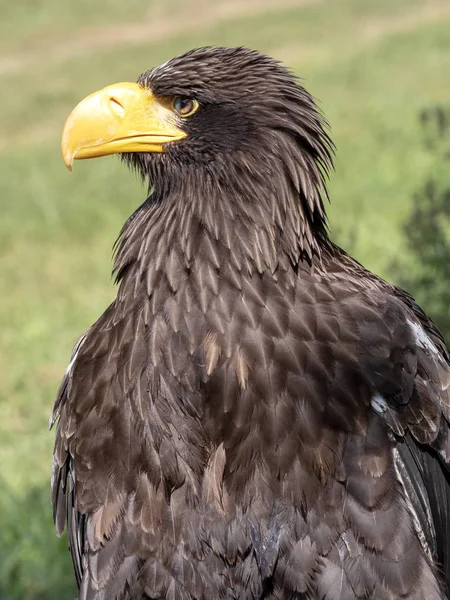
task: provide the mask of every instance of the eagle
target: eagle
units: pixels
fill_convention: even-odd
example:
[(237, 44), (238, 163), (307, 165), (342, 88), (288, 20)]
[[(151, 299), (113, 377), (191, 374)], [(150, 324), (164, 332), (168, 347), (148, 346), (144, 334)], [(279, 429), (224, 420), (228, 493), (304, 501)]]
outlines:
[(114, 271), (118, 286), (117, 297), (77, 343), (55, 401), (51, 424), (56, 426), (52, 479), (52, 496), (57, 534), (67, 531), (80, 600), (439, 600), (447, 597), (450, 568), (450, 357), (441, 333), (408, 293), (372, 274), (330, 240), (325, 205), (334, 149), (323, 114), (302, 84), (286, 67), (264, 54), (245, 48), (208, 47), (192, 50), (142, 74), (136, 83), (124, 82), (109, 86), (80, 101), (68, 118), (61, 138), (64, 163), (116, 153), (150, 185), (147, 199), (126, 222), (116, 243)]

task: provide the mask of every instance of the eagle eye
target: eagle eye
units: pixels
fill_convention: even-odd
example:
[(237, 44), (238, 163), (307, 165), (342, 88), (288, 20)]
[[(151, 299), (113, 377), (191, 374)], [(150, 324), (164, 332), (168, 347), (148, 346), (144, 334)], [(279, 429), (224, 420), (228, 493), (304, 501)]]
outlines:
[(194, 99), (186, 97), (181, 96), (177, 96), (173, 99), (172, 106), (173, 110), (181, 117), (185, 118), (190, 116), (196, 112), (199, 107), (199, 103)]

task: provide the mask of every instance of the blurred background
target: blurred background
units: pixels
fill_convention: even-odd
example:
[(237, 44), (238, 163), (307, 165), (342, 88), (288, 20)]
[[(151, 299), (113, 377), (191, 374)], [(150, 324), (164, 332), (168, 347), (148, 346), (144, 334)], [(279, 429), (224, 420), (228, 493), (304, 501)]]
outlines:
[(275, 56), (299, 73), (329, 119), (337, 148), (336, 171), (330, 183), (332, 237), (371, 270), (407, 288), (450, 335), (450, 0), (167, 0), (19, 0), (0, 0), (0, 340), (0, 600), (68, 600), (76, 596), (66, 539), (58, 540), (54, 534), (49, 497), (49, 480), (53, 435), (46, 430), (53, 399), (77, 337), (97, 318), (116, 294), (110, 276), (111, 248), (123, 222), (146, 196), (138, 181), (113, 157), (77, 163), (72, 174), (67, 173), (60, 155), (60, 134), (65, 118), (80, 99), (107, 84), (129, 79), (181, 52), (200, 45), (247, 45)]

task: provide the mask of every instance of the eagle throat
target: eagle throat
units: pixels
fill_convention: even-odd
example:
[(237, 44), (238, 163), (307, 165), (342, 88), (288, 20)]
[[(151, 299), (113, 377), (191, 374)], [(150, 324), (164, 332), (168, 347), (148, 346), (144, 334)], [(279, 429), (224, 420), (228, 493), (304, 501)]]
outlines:
[(165, 258), (176, 252), (184, 269), (192, 270), (197, 256), (202, 260), (201, 247), (216, 254), (215, 268), (231, 267), (250, 275), (257, 273), (273, 273), (281, 266), (289, 265), (296, 270), (301, 265), (312, 268), (332, 246), (328, 236), (327, 219), (323, 201), (327, 196), (325, 181), (331, 162), (322, 165), (315, 155), (306, 153), (303, 148), (290, 144), (280, 135), (272, 155), (266, 157), (262, 151), (255, 155), (243, 151), (204, 162), (188, 161), (181, 165), (168, 154), (162, 158), (150, 156), (131, 159), (125, 156), (126, 161), (147, 174), (150, 180), (150, 196), (126, 222), (116, 243), (114, 270), (117, 281), (121, 281), (125, 273), (134, 266), (141, 272), (163, 268)]

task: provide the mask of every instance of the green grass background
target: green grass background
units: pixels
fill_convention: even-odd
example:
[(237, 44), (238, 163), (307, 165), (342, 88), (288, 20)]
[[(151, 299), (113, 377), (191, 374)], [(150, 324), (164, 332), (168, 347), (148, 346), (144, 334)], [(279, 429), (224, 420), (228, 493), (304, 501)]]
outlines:
[(450, 3), (446, 0), (339, 0), (260, 2), (169, 0), (106, 0), (102, 2), (54, 0), (0, 0), (0, 451), (0, 600), (70, 599), (76, 596), (66, 540), (56, 540), (49, 501), (49, 479), (53, 434), (46, 431), (53, 398), (77, 337), (95, 320), (116, 294), (110, 278), (111, 247), (125, 218), (145, 198), (145, 190), (115, 157), (77, 163), (71, 175), (66, 171), (59, 152), (60, 133), (66, 116), (83, 96), (111, 82), (135, 79), (141, 72), (182, 51), (201, 45), (249, 45), (283, 60), (304, 78), (306, 87), (316, 96), (331, 125), (337, 148), (336, 171), (330, 182), (331, 207), (329, 211), (334, 238), (369, 268), (392, 279), (389, 265), (398, 260), (406, 271), (417, 269), (417, 257), (410, 256), (401, 228), (410, 213), (413, 195), (433, 173), (450, 182), (441, 158), (424, 146), (418, 116), (422, 109), (435, 104), (450, 106)]

